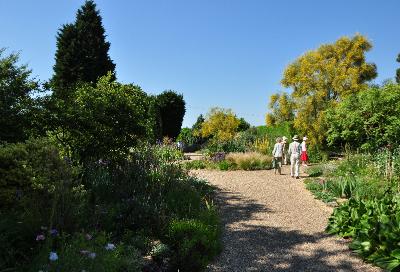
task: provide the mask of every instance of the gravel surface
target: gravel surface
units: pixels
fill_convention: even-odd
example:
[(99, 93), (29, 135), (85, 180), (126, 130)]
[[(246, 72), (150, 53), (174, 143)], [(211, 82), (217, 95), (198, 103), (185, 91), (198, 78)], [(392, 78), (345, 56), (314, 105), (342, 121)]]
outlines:
[(320, 201), (315, 199), (309, 191), (305, 189), (303, 179), (294, 179), (290, 177), (288, 165), (283, 167), (282, 175), (274, 175), (273, 170), (259, 171), (226, 171), (196, 170), (191, 173), (207, 180), (218, 188), (218, 204), (221, 214), (224, 227), (223, 238), (224, 250), (214, 263), (209, 266), (208, 271), (337, 271), (381, 271), (380, 269), (365, 263), (348, 249), (348, 242), (335, 236), (328, 235), (324, 231), (332, 209)]

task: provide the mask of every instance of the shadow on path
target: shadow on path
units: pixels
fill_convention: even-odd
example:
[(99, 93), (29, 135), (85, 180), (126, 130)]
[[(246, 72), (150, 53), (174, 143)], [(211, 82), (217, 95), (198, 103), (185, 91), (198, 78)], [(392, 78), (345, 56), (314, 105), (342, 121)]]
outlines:
[[(257, 213), (275, 213), (265, 205), (257, 203), (253, 200), (244, 198), (237, 194), (225, 191), (218, 191), (218, 204), (221, 209), (223, 225), (223, 236), (224, 250), (217, 260), (210, 266), (208, 271), (230, 271), (234, 272), (245, 271), (361, 271), (354, 268), (354, 263), (342, 256), (337, 262), (337, 255), (344, 254), (348, 257), (351, 253), (347, 250), (339, 250), (336, 248), (323, 247), (322, 239), (330, 239), (328, 234), (322, 233), (318, 233), (314, 235), (310, 235), (287, 229), (271, 227), (258, 221)], [(320, 245), (314, 245), (320, 241)]]

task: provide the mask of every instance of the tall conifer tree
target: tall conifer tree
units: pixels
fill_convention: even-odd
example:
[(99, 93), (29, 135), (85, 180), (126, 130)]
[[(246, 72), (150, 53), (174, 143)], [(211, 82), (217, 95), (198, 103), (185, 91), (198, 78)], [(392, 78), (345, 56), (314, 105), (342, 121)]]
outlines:
[(59, 31), (57, 35), (57, 49), (55, 57), (54, 74), (52, 81), (55, 95), (62, 99), (68, 99), (70, 90), (77, 82), (96, 82), (99, 77), (105, 75), (110, 71), (115, 74), (115, 65), (110, 58), (108, 54), (110, 43), (105, 40), (106, 36), (101, 17), (98, 10), (96, 10), (96, 5), (93, 1), (89, 0), (77, 11), (76, 20), (74, 24), (68, 24), (63, 26)]

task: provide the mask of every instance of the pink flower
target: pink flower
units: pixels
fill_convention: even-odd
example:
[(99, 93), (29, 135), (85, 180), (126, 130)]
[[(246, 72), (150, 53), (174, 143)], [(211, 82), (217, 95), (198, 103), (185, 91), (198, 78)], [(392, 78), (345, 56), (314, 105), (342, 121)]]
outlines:
[(41, 241), (45, 240), (45, 236), (41, 234), (39, 235), (37, 235), (36, 240), (37, 241)]

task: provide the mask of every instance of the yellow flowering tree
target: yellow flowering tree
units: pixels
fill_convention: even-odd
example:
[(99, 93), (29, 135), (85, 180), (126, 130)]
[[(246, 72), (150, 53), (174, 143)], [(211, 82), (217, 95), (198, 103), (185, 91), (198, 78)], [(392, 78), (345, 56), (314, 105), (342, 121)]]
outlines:
[(233, 139), (239, 127), (240, 123), (240, 119), (238, 119), (232, 110), (215, 107), (210, 110), (201, 126), (200, 133), (203, 138), (212, 137), (217, 140), (224, 141)]
[(338, 102), (349, 95), (360, 91), (366, 87), (366, 82), (376, 77), (377, 73), (375, 64), (367, 63), (365, 59), (365, 53), (371, 49), (373, 45), (363, 36), (358, 34), (353, 37), (342, 37), (332, 44), (326, 44), (319, 47), (318, 49), (307, 52), (292, 63), (285, 69), (283, 78), (281, 82), (284, 87), (290, 87), (293, 89), (292, 96), (294, 103), (296, 112), (296, 116), (294, 120), (294, 126), (300, 133), (309, 137), (312, 143), (317, 144), (323, 144), (326, 138), (327, 125), (325, 119), (325, 111), (329, 108), (335, 107)]
[(287, 121), (293, 121), (294, 115), (294, 104), (291, 97), (285, 92), (281, 92), (283, 93), (278, 93), (271, 95), (268, 107), (271, 112), (266, 114), (266, 122), (267, 126), (271, 126), (275, 125), (280, 124)]

